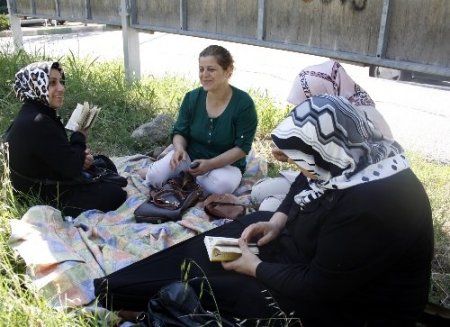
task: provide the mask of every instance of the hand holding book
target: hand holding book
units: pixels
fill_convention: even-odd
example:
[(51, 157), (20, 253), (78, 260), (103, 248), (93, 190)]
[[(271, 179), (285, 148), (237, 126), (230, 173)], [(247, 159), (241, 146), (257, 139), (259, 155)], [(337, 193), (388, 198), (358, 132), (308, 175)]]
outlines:
[(84, 105), (78, 104), (77, 105), (65, 127), (66, 129), (74, 131), (86, 130), (92, 127), (101, 109), (96, 106), (90, 106), (88, 102), (84, 102)]
[[(242, 254), (241, 250), (239, 246), (239, 239), (235, 238), (221, 237), (205, 236), (204, 241), (208, 254), (210, 261), (212, 262), (231, 261), (239, 258)], [(255, 254), (259, 254), (258, 247), (253, 243), (249, 243), (248, 246), (250, 251)]]

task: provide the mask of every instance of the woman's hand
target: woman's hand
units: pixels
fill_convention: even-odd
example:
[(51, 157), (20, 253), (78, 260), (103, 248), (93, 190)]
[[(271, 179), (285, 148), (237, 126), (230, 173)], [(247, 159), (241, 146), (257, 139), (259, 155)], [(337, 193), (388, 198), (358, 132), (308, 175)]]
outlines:
[(196, 159), (191, 165), (192, 167), (192, 164), (197, 163), (199, 163), (195, 165), (195, 168), (191, 168), (189, 169), (189, 173), (193, 176), (197, 176), (202, 175), (208, 172), (213, 169), (214, 169), (210, 163), (210, 161), (206, 159)]
[(77, 130), (84, 135), (87, 140), (88, 134), (88, 129), (79, 129), (81, 130)]
[(266, 222), (260, 222), (252, 224), (245, 228), (241, 235), (241, 239), (242, 239), (246, 242), (250, 242), (253, 238), (261, 236), (260, 237), (257, 242), (257, 246), (262, 246), (268, 243), (277, 238), (280, 233), (284, 227), (286, 223), (287, 219), (287, 215), (281, 212), (275, 212), (271, 217), (270, 221)]
[(257, 256), (250, 251), (247, 244), (255, 237), (262, 236), (257, 242), (257, 246), (262, 246), (277, 238), (287, 221), (287, 215), (281, 212), (275, 212), (269, 222), (260, 222), (249, 225), (248, 227), (244, 229), (239, 240), (239, 245), (242, 252), (242, 256), (235, 260), (230, 262), (222, 262), (222, 266), (227, 270), (233, 270), (240, 273), (255, 277), (256, 275), (256, 269), (261, 261), (258, 256)]
[(188, 155), (186, 151), (187, 143), (186, 139), (181, 135), (177, 134), (173, 136), (172, 142), (174, 150), (174, 153), (170, 161), (170, 169), (175, 170), (182, 161), (187, 160), (189, 156)]
[(91, 154), (89, 149), (86, 149), (85, 152), (85, 157), (83, 167), (84, 170), (89, 169), (92, 165), (94, 161), (93, 155)]
[(187, 152), (184, 149), (180, 148), (176, 148), (172, 157), (170, 161), (170, 166), (172, 170), (175, 170), (178, 166), (183, 160), (187, 160), (188, 156)]
[(241, 235), (241, 239), (242, 239), (246, 242), (250, 242), (254, 237), (261, 236), (258, 240), (257, 243), (258, 246), (262, 246), (268, 243), (276, 238), (279, 234), (281, 230), (279, 228), (276, 224), (269, 222), (258, 222), (251, 225), (244, 229)]
[(275, 158), (277, 160), (283, 162), (288, 162), (288, 156), (287, 156), (277, 147), (273, 147), (272, 150), (272, 154)]
[(244, 157), (246, 155), (244, 151), (238, 147), (233, 148), (228, 150), (215, 157), (208, 159), (197, 159), (193, 162), (200, 162), (200, 165), (196, 168), (192, 169), (189, 171), (192, 175), (196, 176), (204, 174), (214, 169), (220, 168), (225, 166), (230, 165)]
[(225, 270), (233, 270), (239, 273), (247, 275), (254, 277), (256, 276), (256, 269), (260, 262), (262, 262), (259, 257), (252, 253), (249, 249), (246, 241), (241, 238), (239, 241), (239, 245), (242, 253), (242, 256), (237, 259), (233, 261), (227, 262), (222, 262), (222, 265)]

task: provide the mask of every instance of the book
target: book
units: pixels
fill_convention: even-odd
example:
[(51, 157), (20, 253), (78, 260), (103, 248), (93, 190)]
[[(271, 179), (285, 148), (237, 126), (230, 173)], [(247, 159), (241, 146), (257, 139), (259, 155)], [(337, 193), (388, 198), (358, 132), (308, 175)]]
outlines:
[(88, 129), (92, 127), (101, 109), (96, 106), (90, 106), (88, 102), (84, 102), (84, 104), (82, 105), (78, 103), (65, 127), (66, 129), (74, 131), (80, 131), (78, 130)]
[[(239, 246), (237, 238), (217, 237), (209, 236), (205, 236), (204, 241), (209, 258), (211, 262), (230, 261), (234, 260), (240, 257), (242, 253)], [(251, 252), (255, 254), (259, 254), (259, 250), (255, 243), (249, 243), (248, 245)]]

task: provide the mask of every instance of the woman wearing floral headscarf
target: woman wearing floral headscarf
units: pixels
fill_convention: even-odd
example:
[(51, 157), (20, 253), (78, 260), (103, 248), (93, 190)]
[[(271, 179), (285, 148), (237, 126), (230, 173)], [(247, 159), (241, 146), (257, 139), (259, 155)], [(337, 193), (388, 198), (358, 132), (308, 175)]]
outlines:
[[(297, 178), (278, 212), (256, 212), (186, 241), (95, 282), (97, 294), (107, 294), (106, 300), (120, 308), (134, 305), (135, 309), (146, 305), (135, 300), (145, 293), (149, 298), (163, 284), (178, 278), (182, 259), (190, 258), (201, 266), (212, 287), (214, 298), (221, 313), (240, 318), (273, 318), (273, 325), (286, 323), (279, 311), (300, 318), (303, 327), (334, 326), (357, 327), (413, 326), (422, 313), (427, 301), (433, 246), (433, 230), (430, 205), (423, 187), (410, 168), (400, 145), (392, 140), (386, 140), (346, 99), (332, 96), (316, 96), (304, 101), (272, 132), (273, 141), (304, 173)], [(204, 234), (217, 236), (240, 237), (241, 258), (221, 265), (209, 262), (203, 243)], [(259, 247), (259, 256), (250, 252), (247, 243), (256, 241)]]
[(64, 127), (56, 111), (63, 105), (65, 89), (65, 74), (59, 62), (35, 62), (16, 72), (14, 90), (18, 99), (24, 103), (21, 109), (7, 133), (6, 140), (9, 145), (9, 161), (12, 183), (15, 190), (40, 197), (46, 203), (61, 209), (65, 215), (76, 217), (83, 211), (90, 209), (98, 209), (104, 211), (114, 210), (126, 200), (126, 192), (119, 186), (100, 182), (85, 184), (73, 183), (81, 178), (83, 169), (87, 169), (93, 164), (93, 157), (86, 148), (86, 131), (75, 132), (68, 138)]
[(351, 78), (339, 62), (332, 60), (327, 61), (317, 65), (310, 66), (305, 68), (296, 76), (287, 99), (288, 102), (294, 105), (298, 105), (310, 97), (325, 94), (339, 96), (346, 98), (360, 113), (366, 116), (367, 120), (387, 138), (393, 138), (390, 128), (383, 117), (375, 107), (375, 103), (364, 89)]

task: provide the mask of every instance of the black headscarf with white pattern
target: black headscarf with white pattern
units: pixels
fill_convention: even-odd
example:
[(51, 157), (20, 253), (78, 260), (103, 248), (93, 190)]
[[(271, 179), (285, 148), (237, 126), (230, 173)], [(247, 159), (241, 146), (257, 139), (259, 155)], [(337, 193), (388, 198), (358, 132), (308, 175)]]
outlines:
[(402, 148), (397, 142), (384, 138), (365, 116), (359, 113), (346, 98), (336, 96), (323, 95), (312, 97), (295, 107), (291, 114), (276, 127), (272, 133), (272, 138), (277, 147), (281, 149), (284, 153), (300, 167), (315, 175), (318, 179), (309, 179), (310, 189), (304, 190), (295, 197), (295, 201), (302, 206), (323, 195), (326, 190), (343, 189), (391, 176), (409, 167)]
[(49, 77), (51, 69), (56, 69), (61, 73), (63, 82), (64, 80), (64, 73), (62, 67), (59, 62), (36, 62), (28, 65), (17, 72), (15, 76), (14, 90), (17, 98), (23, 102), (31, 100), (38, 101), (49, 107), (48, 89), (49, 83)]

